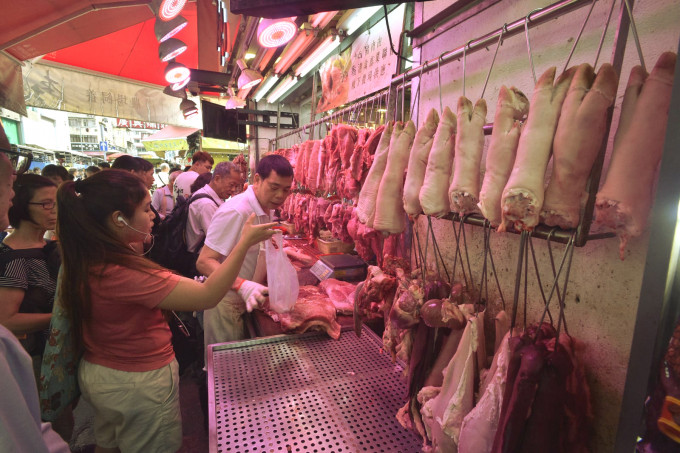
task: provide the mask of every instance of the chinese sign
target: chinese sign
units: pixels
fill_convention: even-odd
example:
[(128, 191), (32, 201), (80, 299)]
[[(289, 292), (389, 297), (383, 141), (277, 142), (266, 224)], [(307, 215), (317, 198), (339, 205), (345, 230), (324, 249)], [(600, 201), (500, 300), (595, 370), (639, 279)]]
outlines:
[(179, 108), (180, 99), (164, 95), (161, 87), (156, 88), (152, 85), (143, 84), (94, 75), (54, 65), (42, 63), (33, 64), (26, 62), (23, 71), (24, 82), (23, 86), (25, 103), (30, 106), (118, 118), (128, 118), (139, 123), (158, 123), (185, 126), (201, 127), (201, 116), (197, 115), (193, 121), (185, 120)]
[(2, 107), (25, 116), (27, 114), (24, 99), (23, 100), (22, 74), (21, 67), (16, 63), (4, 55), (0, 54), (0, 107)]
[[(349, 83), (348, 92), (348, 101), (352, 101), (384, 88), (390, 84), (392, 76), (396, 73), (397, 63), (397, 56), (391, 51), (386, 23), (384, 19), (363, 33), (351, 45), (351, 60), (348, 78)], [(405, 5), (401, 4), (388, 15), (390, 30), (394, 46), (398, 46), (398, 39), (402, 32), (405, 12)]]
[(130, 120), (118, 118), (116, 120), (116, 127), (120, 128), (143, 129), (155, 129), (159, 130), (166, 126), (159, 123), (149, 122), (134, 120)]

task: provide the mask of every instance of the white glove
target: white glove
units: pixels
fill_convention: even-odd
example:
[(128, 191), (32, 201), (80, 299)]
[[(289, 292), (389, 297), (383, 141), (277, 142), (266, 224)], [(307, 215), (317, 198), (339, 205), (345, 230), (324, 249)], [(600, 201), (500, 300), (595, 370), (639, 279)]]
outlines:
[(266, 298), (268, 295), (268, 288), (258, 283), (252, 281), (244, 280), (237, 292), (241, 298), (245, 301), (247, 310), (249, 312), (258, 307), (260, 303), (264, 303)]

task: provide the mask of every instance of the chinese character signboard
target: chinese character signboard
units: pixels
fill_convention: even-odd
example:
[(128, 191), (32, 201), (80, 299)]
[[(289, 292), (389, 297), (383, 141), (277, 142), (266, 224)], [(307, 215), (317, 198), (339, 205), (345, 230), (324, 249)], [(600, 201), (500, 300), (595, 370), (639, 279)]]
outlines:
[[(351, 64), (349, 70), (348, 102), (352, 101), (389, 86), (392, 77), (396, 72), (398, 58), (391, 50), (385, 19), (383, 19), (371, 28), (360, 35), (352, 44)], [(402, 32), (405, 12), (405, 5), (402, 4), (388, 15), (391, 35), (396, 49), (398, 45), (398, 39)]]
[(179, 107), (179, 99), (163, 94), (163, 87), (109, 78), (45, 63), (32, 64), (27, 62), (23, 69), (24, 82), (23, 88), (26, 105), (59, 110), (119, 118), (129, 118), (133, 128), (146, 128), (145, 124), (159, 123), (186, 126), (201, 127), (201, 114), (188, 121), (184, 119)]

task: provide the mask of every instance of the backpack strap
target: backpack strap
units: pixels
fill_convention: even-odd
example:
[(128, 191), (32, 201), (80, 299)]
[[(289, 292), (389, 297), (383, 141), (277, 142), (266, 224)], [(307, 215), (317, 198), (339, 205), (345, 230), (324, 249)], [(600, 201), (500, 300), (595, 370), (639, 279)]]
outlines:
[(207, 194), (203, 193), (205, 194), (200, 194), (192, 196), (189, 198), (188, 203), (190, 204), (195, 201), (199, 199), (206, 198), (210, 198), (217, 207), (218, 203), (210, 196), (212, 195)]

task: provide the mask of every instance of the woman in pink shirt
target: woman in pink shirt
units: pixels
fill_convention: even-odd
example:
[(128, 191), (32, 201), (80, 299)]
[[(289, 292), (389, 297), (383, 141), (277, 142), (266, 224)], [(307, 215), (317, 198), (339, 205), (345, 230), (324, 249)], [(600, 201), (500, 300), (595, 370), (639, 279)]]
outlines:
[(182, 440), (178, 388), (179, 383), (177, 365), (171, 343), (171, 333), (161, 310), (202, 310), (214, 307), (230, 289), (238, 273), (248, 248), (274, 235), (273, 224), (252, 225), (252, 217), (245, 225), (238, 245), (214, 273), (202, 284), (172, 273), (140, 255), (141, 243), (149, 240), (154, 215), (150, 207), (150, 197), (141, 180), (128, 172), (113, 170), (98, 173), (83, 181), (63, 183), (57, 195), (59, 214), (57, 229), (62, 250), (61, 301), (73, 325), (75, 346), (84, 353), (77, 372), (83, 397), (95, 407), (95, 434), (98, 452), (169, 452), (179, 450)]

